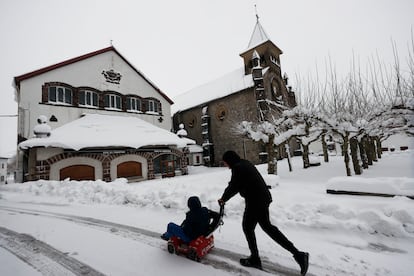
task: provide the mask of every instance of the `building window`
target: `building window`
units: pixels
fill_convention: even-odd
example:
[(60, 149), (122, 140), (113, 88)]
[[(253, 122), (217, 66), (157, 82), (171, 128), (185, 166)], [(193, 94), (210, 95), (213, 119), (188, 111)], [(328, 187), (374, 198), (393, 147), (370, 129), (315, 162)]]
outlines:
[(270, 58), (271, 62), (280, 67), (280, 63), (279, 62), (275, 57), (271, 55)]
[(72, 90), (68, 88), (60, 86), (50, 86), (48, 89), (48, 100), (50, 103), (71, 104), (72, 104)]
[(154, 100), (148, 100), (147, 112), (158, 113), (159, 113), (160, 108), (159, 107), (160, 103)]
[(79, 105), (90, 107), (98, 107), (98, 93), (91, 91), (85, 90), (81, 90), (79, 93)]
[(114, 109), (118, 109), (119, 111), (122, 107), (121, 106), (121, 97), (117, 95), (111, 94), (106, 94), (104, 98), (104, 104), (105, 108)]
[(163, 176), (163, 177), (174, 176), (175, 169), (176, 169), (180, 168), (180, 164), (179, 160), (176, 155), (168, 154), (164, 154), (160, 156), (159, 156), (153, 160), (153, 164), (154, 174), (159, 174)]
[(215, 114), (217, 119), (221, 121), (223, 121), (225, 118), (227, 114), (227, 109), (225, 105), (224, 104), (220, 104), (217, 108), (216, 110), (216, 114)]
[(127, 106), (127, 110), (129, 111), (133, 111), (137, 112), (141, 111), (141, 100), (137, 98), (132, 97), (128, 97), (126, 102)]
[(155, 102), (153, 100), (149, 100), (148, 103), (148, 111), (151, 112), (155, 112)]

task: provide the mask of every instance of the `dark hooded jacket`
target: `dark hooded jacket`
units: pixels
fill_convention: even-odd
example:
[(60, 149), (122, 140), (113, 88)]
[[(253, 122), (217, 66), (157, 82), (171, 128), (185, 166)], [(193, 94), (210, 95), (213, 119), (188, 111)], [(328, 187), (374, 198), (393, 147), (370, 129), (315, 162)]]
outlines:
[(186, 219), (183, 221), (182, 226), (184, 232), (191, 240), (195, 239), (201, 235), (205, 235), (209, 231), (210, 219), (216, 214), (205, 207), (202, 207), (199, 199), (197, 196), (193, 196), (188, 199), (188, 206), (190, 210), (186, 214)]
[(232, 172), (231, 179), (221, 198), (226, 202), (228, 200), (238, 193), (245, 199), (246, 204), (246, 208), (251, 207), (267, 207), (272, 202), (272, 198), (268, 188), (263, 178), (254, 165), (248, 161), (240, 158), (238, 154), (233, 151), (228, 151), (223, 154), (223, 159), (228, 165)]

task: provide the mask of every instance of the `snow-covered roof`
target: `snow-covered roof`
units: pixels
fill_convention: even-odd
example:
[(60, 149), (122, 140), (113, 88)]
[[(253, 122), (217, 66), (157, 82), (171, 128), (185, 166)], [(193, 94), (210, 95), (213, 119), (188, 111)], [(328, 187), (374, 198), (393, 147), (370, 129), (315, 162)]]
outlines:
[(224, 97), (247, 88), (253, 87), (253, 80), (251, 74), (247, 75), (244, 74), (244, 68), (240, 68), (223, 76), (213, 81), (203, 85), (199, 86), (180, 95), (174, 98), (174, 103), (171, 108), (172, 114), (181, 111), (191, 108), (210, 101)]
[(192, 145), (196, 144), (196, 141), (192, 139), (185, 137), (180, 137), (180, 139), (184, 141), (186, 145)]
[[(260, 23), (258, 18), (257, 17), (257, 21), (250, 39), (247, 49), (243, 51), (243, 52), (239, 55), (243, 57), (246, 53), (248, 53), (253, 49), (258, 47), (263, 44), (268, 43), (274, 48), (281, 54), (283, 53), (280, 48), (275, 45), (271, 40)], [(249, 58), (251, 57), (250, 55)]]
[(25, 141), (19, 144), (19, 148), (24, 149), (36, 147), (54, 147), (77, 150), (88, 148), (124, 147), (131, 148), (139, 148), (151, 146), (163, 146), (167, 145), (171, 146), (184, 147), (187, 141), (182, 140), (175, 134), (138, 118), (133, 117), (92, 114), (87, 114), (80, 118), (51, 131), (51, 135), (46, 138), (33, 138)]
[(254, 28), (253, 32), (248, 45), (248, 49), (254, 48), (255, 47), (269, 40), (270, 40), (267, 34), (261, 25), (258, 19)]
[(189, 151), (191, 153), (202, 153), (203, 151), (203, 150), (202, 146), (194, 144), (190, 145), (188, 145)]
[(186, 147), (188, 148), (190, 153), (202, 153), (203, 151), (203, 150), (202, 146), (196, 144), (196, 141), (192, 139), (185, 137), (183, 137), (179, 138), (186, 142)]

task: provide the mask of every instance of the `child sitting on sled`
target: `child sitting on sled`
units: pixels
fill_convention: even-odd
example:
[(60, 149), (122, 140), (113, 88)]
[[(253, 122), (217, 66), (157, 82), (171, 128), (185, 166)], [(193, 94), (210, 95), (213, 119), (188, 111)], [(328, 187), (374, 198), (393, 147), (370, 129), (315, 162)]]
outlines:
[(218, 213), (207, 208), (201, 206), (201, 202), (197, 196), (191, 196), (187, 203), (189, 210), (186, 214), (186, 217), (180, 226), (172, 222), (168, 223), (167, 230), (161, 237), (162, 239), (167, 240), (174, 236), (178, 237), (184, 242), (188, 243), (202, 235), (207, 235), (210, 231), (211, 220), (215, 221), (220, 219)]

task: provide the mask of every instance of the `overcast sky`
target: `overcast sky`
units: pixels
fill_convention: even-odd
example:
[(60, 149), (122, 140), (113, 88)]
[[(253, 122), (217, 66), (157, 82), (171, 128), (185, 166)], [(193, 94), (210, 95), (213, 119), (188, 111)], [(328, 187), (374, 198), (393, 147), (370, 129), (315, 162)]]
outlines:
[(270, 38), (283, 52), (281, 59), (282, 71), (292, 77), (312, 73), (316, 67), (323, 68), (327, 59), (331, 59), (339, 72), (347, 72), (353, 55), (359, 59), (362, 65), (371, 57), (378, 54), (387, 64), (393, 62), (392, 41), (396, 44), (401, 60), (406, 55), (414, 23), (414, 0), (408, 0), (236, 0), (153, 0), (149, 1), (133, 0), (35, 0), (0, 0), (0, 39), (1, 43), (0, 60), (0, 155), (6, 155), (14, 148), (16, 133), (15, 119), (2, 116), (17, 114), (17, 106), (14, 100), (13, 77), (87, 53), (110, 46), (110, 40), (121, 54), (171, 98), (243, 66), (243, 59), (238, 55), (246, 49), (256, 21), (254, 4), (256, 4), (261, 23)]

